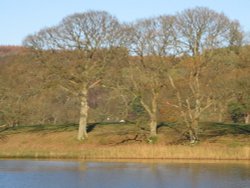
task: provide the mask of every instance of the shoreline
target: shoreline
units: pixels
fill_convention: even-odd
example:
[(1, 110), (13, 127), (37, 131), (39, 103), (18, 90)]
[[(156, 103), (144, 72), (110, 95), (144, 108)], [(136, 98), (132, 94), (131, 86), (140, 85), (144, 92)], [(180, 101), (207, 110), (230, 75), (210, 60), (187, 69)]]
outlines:
[(44, 161), (51, 161), (70, 162), (85, 162), (104, 163), (135, 163), (160, 164), (165, 164), (169, 163), (178, 164), (239, 164), (250, 165), (250, 159), (179, 159), (151, 159), (138, 159), (140, 158), (134, 159), (91, 159), (71, 158), (27, 158), (21, 157), (23, 158), (11, 157), (0, 157), (0, 161), (11, 160), (24, 160)]
[(179, 160), (200, 161), (204, 160), (215, 161), (250, 161), (250, 147), (238, 147), (234, 148), (226, 147), (210, 146), (205, 148), (200, 146), (175, 146), (143, 145), (125, 145), (127, 146), (91, 147), (84, 147), (76, 149), (60, 151), (53, 151), (48, 149), (44, 150), (40, 150), (37, 148), (32, 150), (26, 149), (13, 151), (13, 147), (11, 151), (0, 151), (0, 159), (5, 159), (9, 158), (14, 159), (66, 159), (87, 160)]

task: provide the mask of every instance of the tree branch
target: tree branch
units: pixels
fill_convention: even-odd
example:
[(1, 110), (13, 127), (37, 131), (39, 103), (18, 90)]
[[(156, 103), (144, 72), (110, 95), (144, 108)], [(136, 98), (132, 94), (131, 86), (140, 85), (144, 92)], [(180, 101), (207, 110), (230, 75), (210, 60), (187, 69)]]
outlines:
[(91, 84), (88, 88), (89, 89), (93, 88), (101, 82), (101, 78), (100, 80), (98, 80)]

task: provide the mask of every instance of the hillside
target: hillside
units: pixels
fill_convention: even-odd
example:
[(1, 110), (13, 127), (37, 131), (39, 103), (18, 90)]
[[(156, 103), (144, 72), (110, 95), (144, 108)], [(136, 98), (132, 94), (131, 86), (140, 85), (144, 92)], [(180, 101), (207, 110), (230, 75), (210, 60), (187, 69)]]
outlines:
[(25, 50), (25, 48), (21, 46), (0, 46), (0, 57), (8, 56), (13, 55), (19, 54)]

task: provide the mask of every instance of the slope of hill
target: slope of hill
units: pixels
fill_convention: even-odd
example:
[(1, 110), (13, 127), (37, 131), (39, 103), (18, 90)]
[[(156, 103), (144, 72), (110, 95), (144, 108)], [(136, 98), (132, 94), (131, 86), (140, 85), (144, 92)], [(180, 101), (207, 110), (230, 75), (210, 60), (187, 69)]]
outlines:
[(21, 46), (0, 46), (0, 57), (10, 56), (11, 55), (15, 55), (21, 53), (25, 50), (25, 48)]

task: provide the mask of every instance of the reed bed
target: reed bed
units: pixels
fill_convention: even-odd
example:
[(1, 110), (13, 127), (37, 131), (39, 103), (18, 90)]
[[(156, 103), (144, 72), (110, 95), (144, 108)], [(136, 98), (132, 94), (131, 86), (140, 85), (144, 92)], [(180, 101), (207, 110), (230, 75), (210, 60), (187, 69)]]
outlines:
[(0, 151), (0, 157), (3, 158), (51, 158), (74, 159), (86, 159), (90, 160), (95, 159), (181, 159), (204, 160), (250, 160), (250, 147), (238, 147), (234, 148), (226, 147), (206, 146), (208, 147), (200, 146), (170, 146), (148, 145), (125, 145), (127, 146), (91, 147), (83, 147), (77, 150), (60, 151), (36, 150), (28, 150), (28, 149), (16, 151)]

